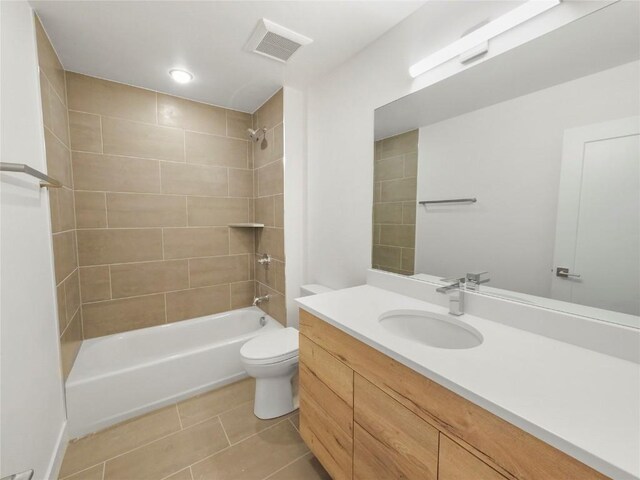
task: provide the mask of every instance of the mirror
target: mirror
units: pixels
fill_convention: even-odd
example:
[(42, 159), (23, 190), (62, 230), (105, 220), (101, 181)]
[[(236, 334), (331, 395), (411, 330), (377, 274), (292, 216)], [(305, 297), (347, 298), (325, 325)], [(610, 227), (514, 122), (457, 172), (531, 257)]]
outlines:
[(466, 69), (457, 74), (375, 110), (375, 140), (372, 267), (433, 282), (463, 276), (469, 272), (488, 272), (489, 282), (481, 285), (479, 292), (640, 328), (640, 41), (640, 3), (620, 1), (518, 47)]

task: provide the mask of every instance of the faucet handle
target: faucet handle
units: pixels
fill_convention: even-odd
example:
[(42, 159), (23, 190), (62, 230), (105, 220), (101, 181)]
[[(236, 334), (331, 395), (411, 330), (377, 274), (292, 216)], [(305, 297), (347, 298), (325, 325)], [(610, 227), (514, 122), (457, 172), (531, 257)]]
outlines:
[(481, 272), (474, 272), (466, 274), (466, 280), (469, 290), (478, 290), (480, 285), (489, 282), (491, 278), (482, 278), (482, 276), (487, 274), (490, 272), (485, 271)]

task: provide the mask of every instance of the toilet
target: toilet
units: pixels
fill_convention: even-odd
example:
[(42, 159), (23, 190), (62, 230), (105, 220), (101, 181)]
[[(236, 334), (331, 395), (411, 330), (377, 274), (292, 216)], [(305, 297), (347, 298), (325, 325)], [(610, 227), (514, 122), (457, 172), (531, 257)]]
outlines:
[[(261, 419), (271, 419), (287, 414), (298, 408), (297, 398), (294, 394), (293, 379), (298, 370), (298, 330), (292, 327), (287, 327), (257, 336), (243, 345), (240, 351), (242, 365), (248, 374), (256, 379), (256, 388), (254, 406), (254, 414)], [(301, 296), (313, 295), (330, 291), (330, 288), (315, 284), (301, 286)]]

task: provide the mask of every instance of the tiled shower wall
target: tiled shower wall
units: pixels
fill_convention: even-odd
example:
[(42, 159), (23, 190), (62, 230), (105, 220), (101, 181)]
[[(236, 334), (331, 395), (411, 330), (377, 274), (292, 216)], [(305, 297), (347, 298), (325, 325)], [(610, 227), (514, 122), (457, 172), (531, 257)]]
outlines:
[(73, 185), (69, 144), (69, 134), (67, 108), (67, 94), (65, 86), (65, 73), (53, 48), (39, 20), (35, 17), (40, 78), (41, 95), (47, 167), (48, 174), (63, 183), (63, 188), (49, 188), (49, 194), (58, 312), (63, 378), (67, 378), (77, 354), (82, 338), (82, 312), (80, 306), (80, 297), (78, 267), (76, 248), (76, 232)]
[(418, 129), (381, 140), (375, 142), (374, 177), (373, 236), (372, 267), (382, 270), (409, 275), (414, 275), (417, 173)]
[(247, 130), (252, 124), (251, 115), (186, 100), (147, 90), (67, 72), (70, 132), (75, 193), (84, 336), (88, 338), (192, 318), (250, 305), (254, 295), (253, 267), (254, 229), (227, 227), (231, 224), (252, 221), (254, 191), (252, 155)]
[(270, 301), (262, 305), (264, 310), (286, 326), (285, 287), (284, 224), (284, 146), (283, 109), (283, 91), (280, 90), (252, 115), (254, 128), (267, 128), (263, 139), (252, 143), (254, 163), (255, 222), (266, 225), (261, 229), (256, 229), (256, 254), (268, 253), (274, 258), (267, 269), (256, 262), (260, 255), (256, 255), (255, 272), (258, 295), (269, 295)]

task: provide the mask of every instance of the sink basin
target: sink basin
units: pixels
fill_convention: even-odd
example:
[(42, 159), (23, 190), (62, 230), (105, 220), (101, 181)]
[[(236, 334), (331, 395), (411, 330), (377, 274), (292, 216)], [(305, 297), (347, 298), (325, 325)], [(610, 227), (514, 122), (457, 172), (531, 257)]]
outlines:
[(400, 337), (432, 347), (448, 349), (464, 349), (476, 347), (483, 342), (483, 336), (479, 331), (454, 317), (426, 311), (412, 310), (397, 310), (387, 312), (380, 316), (379, 320), (382, 326), (392, 334)]

